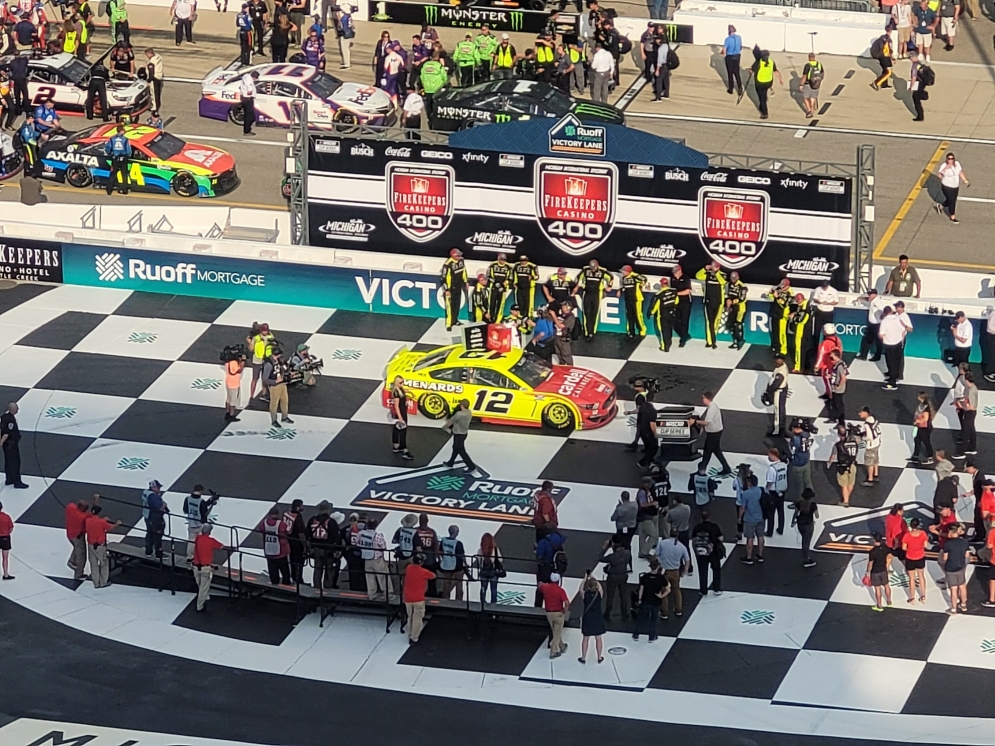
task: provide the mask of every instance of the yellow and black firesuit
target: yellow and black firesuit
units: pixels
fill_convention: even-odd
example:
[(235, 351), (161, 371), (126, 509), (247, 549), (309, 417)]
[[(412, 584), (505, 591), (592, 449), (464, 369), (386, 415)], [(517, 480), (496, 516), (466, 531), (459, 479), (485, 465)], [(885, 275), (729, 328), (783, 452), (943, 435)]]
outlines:
[(611, 288), (613, 283), (613, 277), (611, 273), (600, 267), (598, 261), (592, 259), (587, 267), (580, 272), (576, 282), (579, 291), (583, 291), (583, 328), (584, 334), (590, 341), (597, 331), (601, 300), (605, 292)]
[(789, 280), (785, 277), (777, 287), (771, 289), (768, 294), (772, 301), (769, 312), (770, 324), (771, 349), (776, 354), (787, 357), (787, 321), (791, 311), (792, 294)]
[(470, 316), (471, 320), (478, 323), (490, 321), (491, 297), (492, 286), (488, 282), (485, 274), (479, 273), (476, 279), (476, 283), (470, 294)]
[(551, 275), (542, 287), (543, 293), (548, 303), (556, 308), (558, 312), (563, 303), (567, 302), (574, 306), (573, 295), (576, 286), (575, 282), (568, 277), (565, 268), (560, 267), (555, 274)]
[(634, 271), (630, 265), (624, 265), (621, 272), (620, 290), (625, 312), (627, 338), (642, 337), (646, 336), (646, 328), (643, 310), (643, 288), (647, 282), (647, 277)]
[(748, 288), (740, 279), (739, 272), (733, 271), (730, 275), (730, 280), (726, 288), (726, 294), (727, 328), (733, 338), (732, 349), (741, 349), (745, 345), (744, 320), (747, 307)]
[(797, 293), (790, 306), (790, 313), (787, 323), (787, 331), (790, 341), (790, 358), (789, 362), (792, 372), (801, 372), (810, 367), (813, 338), (809, 327), (812, 314), (810, 301), (801, 293)]
[(514, 266), (514, 286), (516, 302), (523, 317), (529, 318), (534, 308), (535, 287), (538, 280), (538, 270), (537, 265), (529, 261), (527, 256), (522, 255)]
[(725, 287), (727, 283), (726, 277), (717, 263), (713, 262), (697, 272), (695, 279), (703, 283), (706, 346), (716, 348), (716, 339), (722, 314), (725, 304)]
[(445, 306), (447, 331), (451, 331), (451, 327), (461, 325), (459, 314), (467, 289), (467, 271), (461, 252), (455, 248), (450, 251), (450, 256), (444, 262), (441, 273), (441, 280), (445, 291), (446, 301)]
[(491, 286), (490, 323), (499, 323), (504, 317), (504, 312), (511, 289), (513, 276), (513, 266), (507, 262), (506, 254), (498, 254), (497, 261), (488, 266), (487, 277)]
[(654, 321), (657, 336), (660, 342), (660, 349), (668, 353), (671, 347), (678, 299), (677, 291), (671, 287), (669, 278), (661, 277), (660, 288), (650, 305), (650, 314)]

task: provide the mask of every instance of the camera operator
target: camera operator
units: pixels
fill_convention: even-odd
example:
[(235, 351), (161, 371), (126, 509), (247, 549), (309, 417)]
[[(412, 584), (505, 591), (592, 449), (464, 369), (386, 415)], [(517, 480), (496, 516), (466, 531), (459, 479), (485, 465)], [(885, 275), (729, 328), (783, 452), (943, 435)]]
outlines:
[(196, 484), (191, 494), (184, 499), (183, 512), (187, 519), (188, 527), (188, 540), (186, 554), (188, 562), (192, 562), (194, 555), (194, 547), (196, 538), (201, 532), (201, 526), (209, 521), (211, 511), (219, 501), (219, 495), (211, 490), (211, 498), (203, 497), (204, 487), (200, 484)]
[(538, 311), (532, 338), (525, 349), (550, 364), (552, 364), (556, 328), (552, 317), (553, 312), (545, 308)]
[(786, 403), (788, 395), (788, 370), (783, 356), (779, 354), (775, 358), (775, 367), (761, 400), (766, 406), (772, 406), (774, 422), (772, 431), (767, 436), (787, 437), (785, 430), (787, 422), (786, 417)]
[(810, 421), (795, 417), (791, 424), (792, 433), (788, 443), (790, 457), (787, 472), (790, 497), (794, 500), (800, 499), (800, 495), (804, 489), (813, 489), (811, 470), (810, 452), (812, 444), (811, 434), (816, 431)]
[(865, 454), (864, 463), (867, 473), (863, 486), (873, 486), (879, 479), (879, 450), (881, 443), (881, 431), (880, 424), (871, 413), (868, 407), (863, 407), (858, 413), (862, 423), (862, 433), (860, 437), (865, 446)]
[(287, 391), (288, 369), (282, 358), (282, 352), (278, 349), (273, 349), (262, 368), (262, 379), (269, 391), (269, 409), (272, 426), (278, 428), (283, 427), (277, 419), (278, 408), (282, 413), (282, 422), (291, 424), (294, 422), (288, 417), (289, 400)]
[(564, 301), (560, 306), (560, 314), (553, 319), (556, 326), (556, 335), (554, 339), (554, 349), (559, 365), (573, 365), (572, 344), (573, 339), (579, 337), (578, 327), (579, 321), (573, 313), (572, 303)]
[(827, 463), (827, 469), (836, 464), (837, 482), (841, 489), (843, 507), (850, 507), (850, 498), (854, 488), (856, 473), (856, 461), (858, 449), (858, 443), (855, 435), (846, 425), (839, 425), (837, 429), (838, 439)]
[(241, 388), (241, 380), (247, 357), (244, 353), (228, 360), (225, 365), (226, 412), (225, 422), (239, 422), (237, 415), (241, 404), (240, 392)]
[[(638, 413), (639, 408), (648, 400), (646, 381), (641, 378), (637, 378), (630, 381), (634, 391), (634, 408), (631, 410), (624, 410), (625, 415), (630, 416)], [(640, 438), (638, 428), (633, 442), (625, 447), (626, 451), (633, 452), (637, 450)]]
[(827, 383), (827, 392), (830, 397), (827, 403), (827, 422), (836, 422), (840, 424), (845, 424), (845, 410), (844, 397), (848, 376), (848, 369), (842, 358), (841, 350), (833, 350), (830, 354), (830, 362)]
[(785, 518), (784, 505), (788, 486), (787, 465), (781, 459), (781, 454), (777, 448), (771, 448), (768, 453), (768, 466), (765, 477), (766, 490), (771, 499), (772, 509), (766, 516), (766, 536), (771, 538), (775, 529), (775, 513), (778, 535), (783, 535)]
[(301, 384), (308, 386), (314, 386), (316, 383), (314, 372), (316, 361), (310, 354), (308, 345), (302, 343), (298, 345), (294, 354), (291, 358), (289, 363), (291, 368), (296, 371), (301, 373)]

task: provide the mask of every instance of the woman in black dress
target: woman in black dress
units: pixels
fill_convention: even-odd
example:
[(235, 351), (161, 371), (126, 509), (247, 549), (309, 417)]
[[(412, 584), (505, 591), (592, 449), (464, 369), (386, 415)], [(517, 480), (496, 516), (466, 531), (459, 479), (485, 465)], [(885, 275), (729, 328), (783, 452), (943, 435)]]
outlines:
[(374, 86), (380, 86), (384, 75), (384, 67), (386, 58), (390, 50), (391, 39), (389, 31), (383, 31), (380, 40), (376, 43), (373, 56), (372, 65), (375, 77)]
[(591, 636), (595, 638), (598, 663), (603, 663), (603, 636), (606, 630), (603, 612), (603, 591), (599, 582), (592, 576), (588, 574), (578, 592), (578, 597), (582, 593), (584, 603), (581, 624), (582, 635), (581, 654), (578, 660), (585, 664)]
[(392, 441), (393, 453), (399, 455), (406, 460), (412, 460), (413, 458), (408, 449), (406, 440), (408, 416), (408, 396), (401, 376), (396, 376), (392, 385), (388, 402), (389, 412), (389, 417), (392, 421), (394, 426), (392, 430)]

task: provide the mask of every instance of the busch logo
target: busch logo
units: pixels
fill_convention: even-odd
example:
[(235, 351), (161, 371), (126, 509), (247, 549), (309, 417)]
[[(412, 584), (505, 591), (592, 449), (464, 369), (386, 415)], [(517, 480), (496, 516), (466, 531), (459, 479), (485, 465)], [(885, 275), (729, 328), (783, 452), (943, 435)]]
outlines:
[(713, 173), (705, 172), (700, 175), (700, 180), (706, 182), (721, 183), (723, 184), (727, 182), (728, 178), (728, 173)]
[(752, 263), (761, 253), (766, 245), (768, 229), (769, 197), (766, 193), (752, 190), (718, 189), (704, 187), (699, 190), (698, 206), (699, 210), (699, 236), (706, 252), (727, 269), (739, 269)]
[(578, 256), (592, 251), (605, 241), (613, 229), (617, 198), (618, 171), (614, 164), (591, 165), (586, 161), (573, 161), (556, 158), (540, 158), (535, 162), (534, 185), (536, 200), (536, 216), (542, 230), (551, 242), (571, 255)]
[(674, 180), (688, 182), (689, 180), (689, 174), (681, 169), (675, 168), (665, 172), (665, 180)]
[(395, 227), (403, 234), (414, 241), (422, 243), (433, 240), (442, 234), (450, 224), (453, 213), (453, 189), (455, 178), (453, 169), (448, 166), (418, 166), (390, 162), (386, 170), (388, 214)]
[(387, 147), (385, 150), (385, 155), (389, 157), (400, 157), (407, 158), (411, 157), (412, 152), (412, 148), (406, 147)]
[(374, 150), (369, 146), (363, 143), (351, 147), (350, 154), (356, 156), (360, 156), (371, 157), (375, 155)]
[(637, 265), (644, 265), (664, 267), (671, 267), (677, 265), (686, 254), (684, 250), (678, 249), (668, 244), (654, 247), (646, 246), (640, 246), (631, 251), (626, 255)]

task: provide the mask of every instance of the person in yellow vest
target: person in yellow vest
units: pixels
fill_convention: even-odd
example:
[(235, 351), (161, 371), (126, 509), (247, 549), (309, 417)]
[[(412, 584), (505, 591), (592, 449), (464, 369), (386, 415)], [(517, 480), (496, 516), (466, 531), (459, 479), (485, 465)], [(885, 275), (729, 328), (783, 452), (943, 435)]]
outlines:
[(515, 48), (510, 42), (510, 38), (508, 34), (502, 34), (500, 43), (496, 48), (492, 56), (491, 69), (491, 75), (493, 79), (509, 79), (514, 77), (514, 68), (517, 61), (521, 57), (517, 53)]
[(62, 51), (76, 56), (80, 43), (81, 33), (81, 25), (74, 14), (64, 21), (59, 37), (61, 44)]
[(575, 43), (569, 45), (568, 50), (568, 54), (573, 67), (568, 93), (572, 93), (575, 87), (578, 95), (583, 95), (585, 89), (586, 77), (585, 73), (586, 61), (586, 56), (583, 40), (578, 39)]
[(259, 325), (255, 333), (250, 339), (250, 348), (252, 355), (251, 365), (252, 369), (252, 376), (250, 388), (250, 400), (256, 397), (257, 384), (261, 384), (261, 399), (268, 399), (267, 385), (261, 379), (262, 368), (263, 364), (271, 355), (276, 343), (275, 338), (271, 332), (268, 324), (264, 323)]
[(536, 59), (536, 79), (547, 83), (551, 83), (556, 72), (556, 62), (555, 47), (554, 43), (550, 37), (543, 35), (536, 39), (536, 45), (535, 49)]
[(753, 50), (755, 61), (751, 68), (758, 100), (760, 115), (761, 120), (768, 120), (768, 109), (767, 100), (776, 76), (779, 85), (783, 85), (783, 80), (780, 72), (777, 68), (776, 64), (770, 57), (769, 51), (760, 49), (756, 45)]

